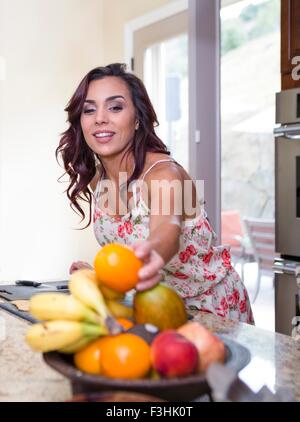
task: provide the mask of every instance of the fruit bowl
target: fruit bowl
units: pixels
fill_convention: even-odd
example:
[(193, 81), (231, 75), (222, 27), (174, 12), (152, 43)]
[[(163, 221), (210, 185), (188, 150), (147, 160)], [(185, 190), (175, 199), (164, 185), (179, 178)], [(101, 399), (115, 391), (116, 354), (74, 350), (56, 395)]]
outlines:
[(159, 398), (154, 396), (146, 395), (141, 393), (122, 391), (104, 391), (106, 392), (101, 392), (83, 393), (74, 395), (68, 402), (119, 402), (117, 403), (124, 402), (165, 402), (165, 400)]
[[(73, 360), (73, 356), (54, 352), (43, 353), (43, 358), (48, 365), (69, 379), (71, 383), (73, 394), (78, 394), (90, 392), (119, 391), (124, 391), (135, 392), (155, 396), (162, 399), (170, 401), (189, 401), (194, 400), (204, 394), (210, 394), (210, 389), (206, 379), (205, 373), (178, 378), (143, 379), (129, 380), (108, 378), (108, 377), (92, 375), (81, 371), (74, 366)], [(226, 347), (226, 356), (225, 365), (238, 372), (250, 361), (250, 353), (248, 349), (236, 342), (223, 335), (219, 335)]]

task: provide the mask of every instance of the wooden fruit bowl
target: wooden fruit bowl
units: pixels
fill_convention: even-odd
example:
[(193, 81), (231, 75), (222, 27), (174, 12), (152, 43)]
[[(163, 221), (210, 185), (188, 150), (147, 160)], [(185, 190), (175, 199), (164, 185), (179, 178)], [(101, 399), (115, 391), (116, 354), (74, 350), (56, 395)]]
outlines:
[[(135, 392), (160, 398), (164, 400), (173, 401), (189, 401), (194, 400), (201, 395), (210, 393), (210, 389), (206, 379), (205, 373), (178, 378), (144, 379), (130, 380), (120, 379), (116, 379), (88, 374), (81, 371), (74, 366), (73, 360), (73, 356), (63, 354), (56, 352), (48, 352), (43, 355), (45, 362), (51, 367), (68, 378), (71, 383), (73, 394), (78, 394), (96, 392), (120, 391)], [(226, 347), (226, 358), (225, 365), (233, 369), (237, 372), (243, 368), (250, 360), (250, 354), (249, 350), (229, 338), (219, 335)]]
[(165, 401), (157, 397), (143, 394), (134, 392), (120, 391), (108, 391), (104, 392), (100, 392), (84, 393), (74, 395), (68, 402), (116, 402), (120, 403), (121, 402), (163, 402)]

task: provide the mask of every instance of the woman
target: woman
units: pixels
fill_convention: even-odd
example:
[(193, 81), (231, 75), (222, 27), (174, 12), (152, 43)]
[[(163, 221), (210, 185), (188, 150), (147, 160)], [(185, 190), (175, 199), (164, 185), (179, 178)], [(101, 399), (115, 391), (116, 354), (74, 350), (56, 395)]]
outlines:
[[(155, 133), (156, 115), (143, 84), (135, 75), (126, 72), (126, 66), (118, 63), (94, 69), (84, 77), (67, 106), (69, 127), (62, 136), (56, 155), (61, 155), (66, 173), (71, 177), (67, 193), (72, 205), (84, 218), (85, 214), (79, 204), (80, 198), (90, 203), (89, 225), (91, 221), (92, 203), (94, 229), (97, 240), (101, 246), (111, 242), (118, 242), (131, 246), (144, 264), (139, 273), (138, 290), (145, 290), (157, 284), (161, 279), (176, 290), (185, 301), (187, 308), (194, 308), (228, 318), (253, 323), (253, 317), (246, 289), (231, 264), (229, 251), (224, 247), (215, 247), (216, 236), (211, 227), (203, 207), (198, 201), (195, 187), (186, 171), (170, 157), (166, 147)], [(183, 198), (191, 197), (194, 206), (193, 214), (185, 211), (177, 212), (179, 204), (185, 205)], [(70, 273), (89, 264), (79, 261), (71, 264)], [(160, 184), (162, 180), (166, 186), (178, 186), (168, 190), (166, 204), (166, 192)], [(187, 192), (186, 184), (191, 188), (191, 193)]]

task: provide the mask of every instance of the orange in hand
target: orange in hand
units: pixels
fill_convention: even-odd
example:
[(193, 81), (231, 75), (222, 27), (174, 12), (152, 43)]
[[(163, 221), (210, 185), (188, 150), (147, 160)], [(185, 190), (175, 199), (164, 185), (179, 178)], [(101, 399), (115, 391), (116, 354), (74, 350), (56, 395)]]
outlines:
[(124, 246), (117, 243), (112, 243), (106, 245), (100, 249), (95, 258), (94, 262), (94, 266), (97, 277), (101, 283), (114, 290), (120, 292), (126, 292), (134, 288), (138, 281), (138, 272), (143, 264), (141, 260), (137, 258), (132, 250)]
[(100, 358), (101, 354), (101, 350), (102, 346), (109, 337), (103, 337), (96, 340), (89, 344), (81, 350), (74, 354), (74, 362), (76, 367), (82, 371), (85, 372), (98, 375), (101, 374)]
[(114, 378), (133, 379), (142, 378), (146, 376), (151, 368), (150, 357), (150, 348), (146, 341), (136, 335), (129, 333), (121, 334), (107, 337), (107, 341), (105, 341), (101, 347), (101, 371), (103, 375)]

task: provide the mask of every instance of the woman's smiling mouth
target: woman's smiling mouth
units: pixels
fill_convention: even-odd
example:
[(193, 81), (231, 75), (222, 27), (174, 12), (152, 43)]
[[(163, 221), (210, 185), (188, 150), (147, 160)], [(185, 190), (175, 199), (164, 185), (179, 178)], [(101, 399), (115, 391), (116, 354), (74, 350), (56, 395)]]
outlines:
[(103, 131), (97, 131), (92, 135), (96, 138), (97, 142), (104, 143), (109, 142), (112, 138), (114, 136), (115, 132), (111, 131), (107, 131), (101, 130)]

